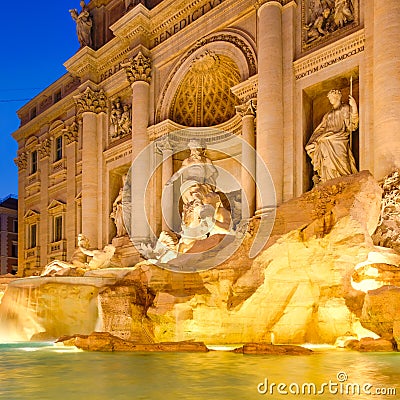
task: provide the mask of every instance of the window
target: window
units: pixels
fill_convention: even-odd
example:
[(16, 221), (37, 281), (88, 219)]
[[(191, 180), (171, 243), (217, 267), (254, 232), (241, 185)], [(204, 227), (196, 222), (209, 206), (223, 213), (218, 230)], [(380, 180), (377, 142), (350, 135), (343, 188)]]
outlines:
[(13, 233), (18, 233), (18, 220), (14, 219), (13, 222)]
[(35, 248), (37, 245), (37, 224), (31, 224), (29, 228), (29, 248)]
[(18, 256), (18, 244), (14, 242), (12, 244), (11, 253), (11, 257), (17, 258)]
[(55, 161), (58, 161), (62, 159), (63, 153), (63, 142), (62, 137), (61, 135), (57, 137), (55, 141)]
[(34, 119), (37, 115), (37, 111), (35, 106), (34, 109), (33, 107), (30, 111), (30, 120)]
[(31, 153), (31, 174), (33, 174), (37, 172), (38, 164), (38, 154), (36, 150)]
[(61, 240), (62, 240), (63, 235), (62, 232), (63, 220), (62, 216), (55, 216), (54, 219), (54, 229), (53, 242), (57, 242)]
[(57, 91), (54, 95), (54, 103), (55, 103), (61, 100), (62, 97), (61, 90)]

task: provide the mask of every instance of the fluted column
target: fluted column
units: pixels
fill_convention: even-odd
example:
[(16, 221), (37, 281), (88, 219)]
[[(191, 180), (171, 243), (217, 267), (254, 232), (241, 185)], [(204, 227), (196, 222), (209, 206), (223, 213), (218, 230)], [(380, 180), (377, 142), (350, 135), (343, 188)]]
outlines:
[(171, 231), (173, 227), (173, 185), (166, 185), (168, 181), (173, 175), (173, 150), (171, 145), (166, 137), (161, 140), (157, 140), (157, 148), (161, 151), (162, 157), (162, 196), (161, 200), (162, 222), (162, 230), (167, 231)]
[(400, 85), (400, 57), (397, 44), (400, 43), (400, 2), (396, 0), (374, 0), (374, 23), (373, 80), (374, 115), (374, 172), (375, 178), (380, 179), (389, 173), (395, 168), (400, 168)]
[(98, 149), (98, 142), (101, 136), (101, 124), (98, 124), (98, 114), (106, 112), (106, 98), (103, 90), (95, 91), (88, 87), (81, 95), (75, 97), (78, 116), (81, 116), (82, 130), (82, 233), (87, 236), (92, 247), (102, 248), (102, 244), (98, 226), (102, 223), (101, 216), (101, 210), (99, 206), (99, 192)]
[(150, 158), (149, 139), (147, 131), (149, 120), (149, 105), (151, 73), (151, 64), (150, 59), (139, 52), (138, 55), (123, 66), (132, 89), (132, 166), (131, 170), (132, 176), (132, 191), (131, 195), (132, 203), (131, 234), (131, 238), (136, 244), (148, 240), (150, 233), (149, 224), (147, 219), (149, 214), (149, 201), (146, 201), (146, 193), (151, 171), (150, 170)]
[[(283, 148), (283, 68), (282, 35), (282, 6), (279, 1), (261, 0), (258, 3), (258, 85), (257, 136), (256, 148), (260, 159), (264, 161), (272, 177), (276, 193), (276, 200), (279, 205), (282, 201), (283, 191), (283, 159), (284, 155)], [(257, 196), (257, 210), (261, 210), (269, 205), (262, 203), (261, 196)], [(256, 172), (262, 170), (259, 160), (257, 160)]]
[(256, 160), (255, 153), (255, 131), (254, 122), (256, 114), (256, 100), (252, 99), (245, 103), (236, 107), (236, 110), (242, 118), (242, 137), (243, 141), (242, 146), (242, 162), (241, 178), (242, 196), (242, 218), (249, 218), (254, 215), (256, 207), (256, 185), (254, 180), (255, 178)]

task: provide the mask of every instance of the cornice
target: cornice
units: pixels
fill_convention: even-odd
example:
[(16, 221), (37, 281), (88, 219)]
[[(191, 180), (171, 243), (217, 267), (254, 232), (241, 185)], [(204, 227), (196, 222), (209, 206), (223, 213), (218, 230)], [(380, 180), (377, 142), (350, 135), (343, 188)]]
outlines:
[(365, 39), (364, 30), (360, 30), (327, 46), (320, 50), (312, 53), (299, 59), (293, 63), (293, 67), (295, 79), (299, 80), (311, 75), (329, 66), (337, 63), (341, 61), (352, 57), (359, 53), (364, 51)]
[(43, 126), (48, 125), (58, 117), (62, 114), (66, 113), (70, 110), (75, 107), (73, 96), (79, 94), (79, 89), (77, 89), (71, 93), (67, 96), (48, 109), (39, 114), (38, 116), (24, 125), (14, 132), (12, 133), (12, 137), (18, 142), (33, 134), (38, 132)]
[(258, 75), (254, 75), (245, 81), (240, 83), (237, 85), (231, 88), (232, 93), (239, 99), (241, 103), (244, 103), (248, 101), (257, 97), (258, 87)]
[(123, 42), (129, 42), (137, 36), (135, 35), (142, 34), (148, 35), (151, 29), (150, 14), (149, 10), (144, 6), (142, 4), (138, 4), (131, 10), (122, 17), (112, 25), (110, 27), (111, 30), (117, 38), (118, 38)]
[(96, 51), (86, 46), (81, 49), (73, 56), (63, 64), (68, 71), (72, 74), (76, 76), (81, 77), (89, 73), (96, 73), (98, 67)]
[(179, 10), (173, 14), (171, 14), (171, 6), (164, 8), (161, 12), (156, 9), (152, 10), (151, 15), (151, 20), (152, 24), (151, 35), (154, 36), (161, 32), (167, 27), (184, 18), (194, 8), (202, 5), (208, 3), (209, 0), (194, 0), (189, 3), (185, 0), (174, 3), (174, 10)]

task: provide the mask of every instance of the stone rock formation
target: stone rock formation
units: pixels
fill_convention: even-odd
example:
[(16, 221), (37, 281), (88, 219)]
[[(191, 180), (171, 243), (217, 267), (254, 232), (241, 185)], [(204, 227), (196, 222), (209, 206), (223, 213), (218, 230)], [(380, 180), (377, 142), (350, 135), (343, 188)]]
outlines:
[(354, 340), (349, 342), (346, 347), (350, 349), (355, 350), (362, 352), (390, 352), (394, 350), (394, 346), (392, 342), (388, 340), (384, 339), (375, 339), (367, 337), (360, 340)]
[[(181, 273), (163, 269), (146, 261), (138, 263), (132, 268), (115, 268), (87, 271), (84, 277), (68, 278), (74, 280), (86, 280), (92, 284), (85, 298), (69, 296), (69, 309), (85, 309), (91, 304), (97, 304), (98, 325), (97, 329), (126, 340), (144, 344), (183, 341), (203, 342), (207, 344), (260, 343), (284, 344), (323, 343), (333, 344), (341, 337), (384, 339), (390, 341), (394, 338), (399, 342), (400, 332), (398, 314), (400, 297), (399, 293), (400, 257), (392, 250), (375, 246), (371, 238), (380, 218), (382, 190), (370, 174), (366, 171), (353, 175), (334, 179), (318, 185), (311, 191), (280, 206), (277, 211), (274, 228), (262, 251), (254, 258), (248, 257), (257, 231), (261, 225), (259, 218), (254, 218), (248, 225), (243, 242), (229, 258), (216, 267), (198, 272)], [(58, 285), (69, 285), (65, 277), (43, 278), (35, 291), (49, 294), (48, 285), (55, 285), (48, 279), (56, 279)], [(198, 262), (198, 257), (186, 252), (185, 263), (189, 266)], [(41, 315), (47, 303), (43, 300), (35, 302), (37, 315)], [(84, 330), (56, 330), (61, 334), (88, 333), (89, 325)], [(43, 327), (32, 334), (47, 330)]]
[(188, 341), (180, 342), (168, 342), (152, 344), (139, 344), (132, 341), (125, 340), (118, 337), (114, 336), (107, 332), (94, 332), (89, 335), (73, 335), (59, 338), (56, 342), (61, 342), (67, 346), (75, 346), (83, 350), (108, 352), (117, 351), (121, 351), (152, 352), (156, 351), (171, 352), (208, 352), (208, 349), (204, 343)]
[(400, 175), (399, 171), (395, 171), (380, 182), (383, 190), (383, 193), (380, 218), (378, 226), (372, 237), (376, 245), (382, 246), (394, 249), (396, 252), (400, 253)]
[[(253, 232), (259, 225), (259, 220), (254, 219), (248, 229), (241, 247), (226, 261), (217, 267), (206, 271), (186, 274), (171, 272), (145, 262), (138, 264), (118, 282), (112, 295), (102, 299), (103, 322), (116, 336), (125, 337), (145, 336), (155, 342), (183, 340), (194, 340), (209, 343), (270, 342), (277, 343), (334, 343), (338, 337), (345, 335), (376, 338), (383, 333), (382, 329), (377, 331), (372, 319), (363, 318), (370, 306), (365, 291), (354, 289), (352, 280), (368, 281), (361, 270), (355, 271), (356, 266), (368, 260), (369, 255), (383, 253), (389, 264), (381, 263), (380, 276), (384, 286), (398, 282), (400, 258), (389, 250), (381, 249), (373, 245), (371, 235), (375, 230), (380, 216), (381, 190), (368, 171), (337, 179), (319, 185), (312, 191), (279, 207), (274, 228), (271, 236), (263, 251), (253, 260), (248, 255), (252, 244)], [(127, 314), (127, 321), (115, 324), (115, 315)], [(129, 300), (122, 290), (125, 286), (130, 288)], [(92, 275), (104, 275), (107, 271), (92, 271)], [(117, 310), (113, 308), (120, 300), (122, 309)], [(112, 303), (112, 312), (106, 308)], [(388, 337), (391, 330), (387, 327)], [(190, 264), (190, 257), (185, 261)]]
[(277, 345), (262, 343), (248, 343), (232, 351), (236, 353), (249, 354), (262, 354), (285, 355), (310, 355), (314, 352), (311, 350), (300, 346), (288, 345)]

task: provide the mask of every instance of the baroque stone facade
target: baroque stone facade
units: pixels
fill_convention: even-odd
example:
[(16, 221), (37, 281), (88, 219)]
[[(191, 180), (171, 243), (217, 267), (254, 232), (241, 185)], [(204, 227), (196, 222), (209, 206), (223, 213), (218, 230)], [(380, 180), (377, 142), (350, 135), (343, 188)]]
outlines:
[[(394, 44), (400, 41), (400, 5), (397, 0), (372, 0), (368, 6), (359, 0), (179, 0), (149, 0), (143, 1), (93, 0), (81, 5), (82, 11), (71, 10), (82, 46), (65, 64), (67, 73), (18, 111), (22, 126), (12, 135), (18, 143), (16, 162), (19, 172), (19, 274), (24, 275), (39, 274), (47, 263), (54, 259), (70, 260), (77, 248), (76, 237), (83, 232), (95, 249), (102, 249), (112, 241), (118, 257), (123, 257), (128, 247), (118, 210), (121, 205), (121, 189), (133, 160), (139, 163), (128, 179), (141, 197), (147, 192), (144, 212), (134, 211), (128, 223), (138, 228), (135, 234), (138, 241), (156, 236), (170, 224), (178, 226), (180, 221), (168, 210), (163, 214), (161, 196), (177, 201), (180, 195), (176, 190), (164, 190), (166, 183), (188, 156), (188, 141), (194, 137), (212, 149), (207, 155), (215, 166), (228, 172), (237, 182), (228, 188), (231, 193), (241, 192), (247, 199), (246, 207), (242, 205), (242, 217), (251, 217), (256, 212), (261, 213), (272, 206), (259, 195), (264, 189), (256, 177), (260, 166), (246, 146), (232, 146), (228, 133), (241, 137), (250, 148), (254, 147), (271, 174), (278, 205), (312, 188), (314, 168), (304, 148), (331, 106), (326, 96), (333, 89), (341, 91), (343, 103), (347, 105), (351, 94), (358, 107), (358, 125), (347, 131), (347, 142), (358, 170), (368, 169), (379, 180), (400, 165), (400, 79), (394, 72), (400, 68), (400, 58)], [(157, 144), (149, 158), (139, 156), (148, 145), (167, 136), (170, 141)], [(85, 17), (87, 32), (79, 31), (78, 18)], [(140, 199), (132, 198), (129, 203), (133, 210), (138, 210)], [(216, 183), (223, 187), (222, 177)], [(255, 182), (248, 178), (256, 175)]]

